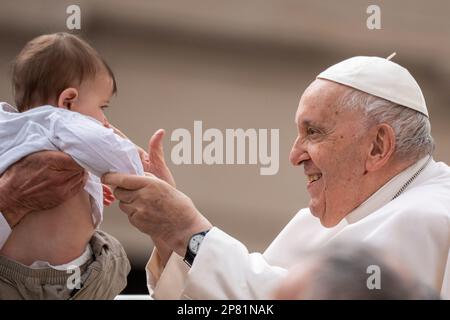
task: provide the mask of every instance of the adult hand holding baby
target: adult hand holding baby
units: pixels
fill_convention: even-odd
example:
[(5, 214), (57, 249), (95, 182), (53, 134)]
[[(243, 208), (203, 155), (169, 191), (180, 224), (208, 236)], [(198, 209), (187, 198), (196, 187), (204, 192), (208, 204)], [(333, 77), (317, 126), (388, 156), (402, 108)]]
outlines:
[(142, 232), (150, 235), (158, 249), (158, 253), (163, 264), (168, 260), (173, 250), (183, 256), (188, 239), (192, 234), (212, 227), (208, 220), (201, 215), (195, 207), (190, 198), (175, 188), (175, 182), (172, 175), (165, 162), (162, 141), (165, 131), (160, 128), (152, 137), (149, 142), (149, 151), (147, 155), (148, 161), (143, 161), (144, 169), (147, 173), (145, 177), (118, 173), (107, 174), (102, 178), (102, 182), (115, 187), (114, 196), (120, 201), (119, 208), (128, 215), (129, 221)]
[(80, 166), (68, 155), (64, 153), (55, 151), (42, 151), (30, 155), (17, 162), (9, 168), (0, 178), (0, 210), (12, 229), (25, 215), (33, 211), (44, 210), (51, 209), (58, 206), (83, 189), (87, 179), (87, 174), (84, 169)]
[[(129, 221), (142, 232), (151, 236), (163, 257), (163, 262), (170, 252), (174, 251), (182, 257), (185, 253), (188, 240), (194, 234), (201, 231), (210, 229), (212, 226), (208, 220), (196, 209), (190, 198), (164, 181), (149, 173), (144, 177), (119, 173), (109, 173), (102, 178), (103, 182), (110, 185), (116, 186), (114, 193), (115, 197), (120, 201), (119, 208), (128, 215)], [(166, 252), (161, 252), (161, 247), (157, 244), (164, 244)]]

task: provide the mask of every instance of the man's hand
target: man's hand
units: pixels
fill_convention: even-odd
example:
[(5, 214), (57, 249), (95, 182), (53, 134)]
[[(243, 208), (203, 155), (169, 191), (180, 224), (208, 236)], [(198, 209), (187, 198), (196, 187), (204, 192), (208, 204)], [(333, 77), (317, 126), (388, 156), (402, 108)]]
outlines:
[(195, 207), (190, 198), (164, 181), (151, 174), (143, 177), (118, 173), (106, 174), (102, 179), (103, 183), (117, 187), (114, 192), (114, 196), (120, 201), (119, 208), (127, 214), (130, 222), (141, 231), (151, 236), (155, 243), (164, 243), (169, 249), (174, 251), (181, 256), (185, 255), (188, 242), (191, 236), (196, 233), (212, 228), (211, 224)]
[[(175, 188), (176, 184), (174, 179), (165, 161), (162, 141), (165, 133), (163, 129), (160, 129), (155, 132), (149, 141), (148, 148), (148, 153), (143, 149), (137, 145), (136, 146), (145, 172), (150, 173), (166, 182)], [(158, 250), (163, 264), (164, 265), (172, 253), (172, 249), (161, 240), (153, 238), (154, 243)], [(112, 129), (118, 136), (131, 141), (124, 133), (112, 125), (108, 123), (107, 127)]]
[(0, 210), (12, 229), (27, 214), (33, 211), (51, 209), (61, 204), (82, 190), (87, 180), (87, 173), (68, 155), (64, 153), (55, 151), (42, 151), (27, 156), (8, 168), (0, 178)]

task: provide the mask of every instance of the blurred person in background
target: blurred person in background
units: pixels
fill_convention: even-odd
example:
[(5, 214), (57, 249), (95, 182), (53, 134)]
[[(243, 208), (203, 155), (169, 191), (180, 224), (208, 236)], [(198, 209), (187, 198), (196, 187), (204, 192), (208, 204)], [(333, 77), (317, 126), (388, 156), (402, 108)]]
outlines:
[(280, 286), (274, 291), (273, 298), (284, 300), (397, 300), (412, 299), (416, 300), (423, 299), (427, 300), (440, 298), (433, 289), (419, 283), (410, 275), (406, 269), (396, 264), (394, 259), (382, 259), (375, 249), (361, 245), (355, 245), (348, 243), (326, 247), (312, 253), (297, 265), (290, 269), (288, 274), (281, 282)]

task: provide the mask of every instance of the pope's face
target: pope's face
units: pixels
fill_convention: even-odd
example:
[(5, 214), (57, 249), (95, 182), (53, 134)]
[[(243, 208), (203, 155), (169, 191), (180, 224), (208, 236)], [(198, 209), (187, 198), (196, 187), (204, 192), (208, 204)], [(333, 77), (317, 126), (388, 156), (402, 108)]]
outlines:
[(304, 173), (307, 179), (307, 189), (310, 196), (309, 208), (313, 215), (319, 218), (325, 227), (330, 227), (334, 226), (363, 201), (366, 193), (364, 184), (365, 164), (364, 150), (368, 148), (368, 142), (364, 135), (363, 112), (346, 110), (336, 105), (339, 98), (348, 88), (330, 81), (322, 80), (315, 80), (306, 90), (301, 98), (295, 119), (298, 130), (298, 134), (290, 154), (290, 161), (294, 166), (304, 165)]

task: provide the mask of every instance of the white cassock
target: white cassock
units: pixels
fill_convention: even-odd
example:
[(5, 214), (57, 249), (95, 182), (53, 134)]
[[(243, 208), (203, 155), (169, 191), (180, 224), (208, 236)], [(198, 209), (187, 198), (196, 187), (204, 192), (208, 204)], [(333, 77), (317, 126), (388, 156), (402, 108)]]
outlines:
[(150, 294), (156, 299), (269, 299), (272, 291), (290, 267), (301, 262), (307, 252), (334, 242), (365, 243), (378, 249), (383, 254), (397, 258), (401, 265), (410, 271), (415, 278), (432, 287), (445, 298), (450, 298), (450, 168), (443, 162), (438, 163), (427, 156), (393, 178), (356, 209), (349, 214), (334, 228), (324, 228), (317, 218), (313, 217), (308, 209), (301, 209), (276, 238), (264, 253), (249, 253), (245, 245), (217, 228), (213, 228), (205, 237), (192, 267), (188, 268), (179, 255), (173, 254), (164, 269), (160, 264), (157, 249), (153, 252), (147, 267), (147, 277)]

